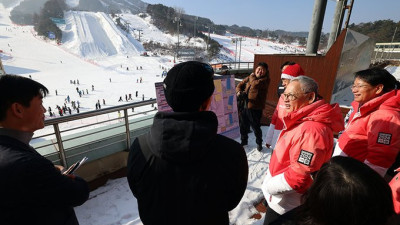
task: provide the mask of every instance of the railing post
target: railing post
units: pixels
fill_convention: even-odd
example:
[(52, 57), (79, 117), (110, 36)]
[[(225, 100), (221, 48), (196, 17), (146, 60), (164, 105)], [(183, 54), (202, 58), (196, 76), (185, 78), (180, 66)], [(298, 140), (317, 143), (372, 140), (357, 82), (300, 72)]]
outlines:
[(60, 159), (62, 166), (67, 167), (68, 167), (65, 153), (63, 146), (63, 143), (61, 137), (60, 130), (58, 124), (58, 123), (54, 124), (53, 125), (57, 142), (59, 150), (60, 158)]
[(124, 118), (126, 131), (126, 135), (127, 141), (126, 139), (127, 149), (129, 149), (131, 144), (130, 141), (130, 131), (129, 126), (128, 113), (127, 109), (124, 109)]

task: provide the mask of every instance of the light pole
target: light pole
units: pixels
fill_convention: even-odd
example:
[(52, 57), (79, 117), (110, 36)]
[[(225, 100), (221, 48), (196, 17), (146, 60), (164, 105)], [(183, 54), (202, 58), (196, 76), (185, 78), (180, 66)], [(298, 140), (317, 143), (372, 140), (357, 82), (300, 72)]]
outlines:
[(241, 49), (241, 45), (242, 41), (245, 41), (245, 38), (241, 37), (235, 37), (231, 39), (231, 40), (235, 42), (236, 46), (235, 53), (235, 69), (236, 67), (236, 62), (237, 48), (237, 44), (238, 40), (240, 42), (239, 45), (239, 55), (238, 59), (239, 63), (239, 70), (240, 68), (240, 61)]
[(208, 28), (208, 35), (206, 47), (206, 51), (208, 56), (208, 60), (210, 60), (210, 55), (208, 51), (209, 49), (210, 35), (211, 24), (210, 24), (207, 26), (205, 27)]
[(209, 45), (208, 47), (209, 44), (210, 36), (210, 30), (211, 26), (210, 25), (206, 28), (208, 28), (208, 36), (206, 48), (207, 52), (208, 52)]
[(194, 34), (193, 36), (195, 39), (196, 35), (196, 23), (198, 19), (197, 15), (194, 20)]
[(393, 42), (397, 31), (397, 27), (396, 27), (392, 38), (391, 43), (392, 50), (389, 50), (387, 58), (390, 60), (391, 56), (392, 53), (394, 49)]
[(239, 54), (239, 58), (238, 62), (239, 60), (239, 65), (238, 69), (240, 69), (240, 64), (241, 60), (240, 62), (241, 52), (241, 46), (243, 38), (241, 36), (239, 40), (240, 41)]
[(237, 65), (236, 61), (237, 53), (237, 40), (238, 42), (237, 38), (234, 38), (231, 40), (235, 42), (235, 68), (236, 70), (236, 65)]
[[(178, 54), (179, 50), (179, 27), (182, 26), (181, 22), (179, 21), (181, 21), (180, 17), (175, 17), (173, 22), (176, 23), (177, 23), (177, 30), (178, 36), (177, 45), (176, 54), (176, 58), (180, 57), (179, 56)], [(174, 57), (174, 62), (175, 60), (175, 55)]]
[(140, 29), (137, 29), (139, 33), (139, 41), (140, 43), (140, 38), (141, 32), (144, 30)]
[(129, 33), (129, 29), (130, 23), (128, 22), (125, 23), (127, 30), (127, 35), (126, 33), (127, 37)]

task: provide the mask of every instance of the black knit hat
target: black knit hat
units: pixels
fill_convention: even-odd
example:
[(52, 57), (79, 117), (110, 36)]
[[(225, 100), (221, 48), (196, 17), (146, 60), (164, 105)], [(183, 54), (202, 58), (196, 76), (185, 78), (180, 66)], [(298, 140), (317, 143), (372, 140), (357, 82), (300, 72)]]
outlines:
[(202, 103), (212, 95), (214, 91), (214, 85), (213, 78), (214, 72), (211, 65), (195, 61), (189, 61), (178, 64), (168, 71), (166, 78), (164, 80), (164, 91), (167, 102), (172, 109), (176, 112), (191, 112), (198, 111)]

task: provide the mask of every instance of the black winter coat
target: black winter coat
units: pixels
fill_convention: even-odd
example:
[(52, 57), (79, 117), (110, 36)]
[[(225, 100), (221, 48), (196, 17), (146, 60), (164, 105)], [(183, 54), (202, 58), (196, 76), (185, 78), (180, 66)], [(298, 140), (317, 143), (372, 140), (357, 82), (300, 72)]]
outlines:
[(88, 198), (89, 194), (89, 190), (86, 181), (78, 177), (71, 178), (61, 174), (59, 170), (54, 167), (53, 163), (38, 153), (30, 146), (16, 139), (6, 136), (0, 136), (0, 224), (5, 225), (11, 224), (48, 225), (55, 225), (78, 224), (73, 207), (83, 204)]
[(229, 224), (228, 211), (232, 210), (240, 201), (247, 186), (248, 166), (245, 151), (240, 144), (226, 137), (217, 134), (217, 117), (213, 112), (208, 111), (204, 112), (184, 113), (166, 113), (160, 112), (155, 115), (154, 122), (150, 132), (136, 139), (131, 147), (128, 162), (128, 179), (130, 187), (138, 202), (140, 218), (145, 225), (160, 225), (164, 224), (185, 225), (195, 224), (210, 225), (216, 224), (220, 225)]

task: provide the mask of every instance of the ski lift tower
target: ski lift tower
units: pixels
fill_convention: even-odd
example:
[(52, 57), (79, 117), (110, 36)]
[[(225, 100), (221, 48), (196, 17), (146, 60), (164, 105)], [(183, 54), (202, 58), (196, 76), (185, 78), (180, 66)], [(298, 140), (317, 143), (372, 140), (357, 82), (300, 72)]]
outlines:
[(236, 70), (237, 61), (236, 63), (237, 51), (237, 44), (239, 41), (239, 52), (238, 63), (239, 63), (238, 67), (240, 70), (240, 61), (241, 51), (241, 47), (242, 41), (243, 41), (247, 40), (243, 37), (235, 37), (231, 38), (231, 40), (232, 43), (235, 43), (236, 46), (235, 51), (235, 68)]

